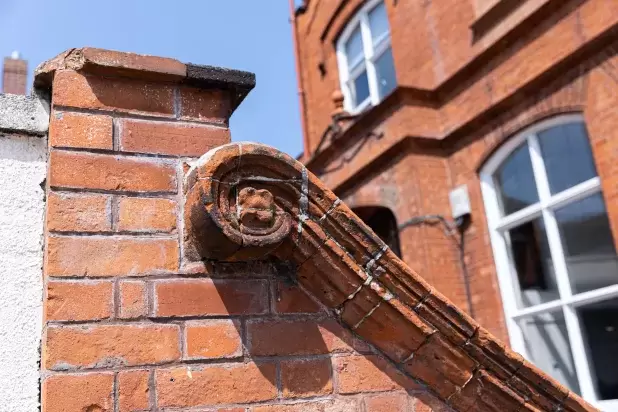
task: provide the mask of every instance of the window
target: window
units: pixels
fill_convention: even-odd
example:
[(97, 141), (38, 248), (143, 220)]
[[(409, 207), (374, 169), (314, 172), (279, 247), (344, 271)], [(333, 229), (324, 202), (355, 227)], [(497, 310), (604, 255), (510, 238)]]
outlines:
[(618, 261), (604, 201), (585, 126), (579, 115), (567, 115), (545, 121), (510, 140), (491, 158), (481, 172), (482, 189), (507, 323), (512, 347), (553, 377), (603, 410), (618, 410), (618, 309)]
[(390, 30), (385, 6), (383, 1), (374, 1), (367, 3), (348, 24), (338, 41), (337, 52), (340, 74), (341, 87), (345, 98), (345, 107), (348, 112), (355, 113), (362, 111), (370, 105), (376, 105), (396, 87), (396, 78), (391, 47)]

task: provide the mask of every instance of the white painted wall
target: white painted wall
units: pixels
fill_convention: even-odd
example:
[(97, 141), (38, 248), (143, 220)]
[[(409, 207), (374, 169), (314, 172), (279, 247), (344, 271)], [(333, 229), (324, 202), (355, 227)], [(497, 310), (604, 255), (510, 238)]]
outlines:
[(45, 136), (6, 135), (0, 132), (0, 412), (37, 411), (39, 404), (39, 349), (42, 326), (42, 287), (44, 192), (40, 185), (45, 180), (47, 149)]

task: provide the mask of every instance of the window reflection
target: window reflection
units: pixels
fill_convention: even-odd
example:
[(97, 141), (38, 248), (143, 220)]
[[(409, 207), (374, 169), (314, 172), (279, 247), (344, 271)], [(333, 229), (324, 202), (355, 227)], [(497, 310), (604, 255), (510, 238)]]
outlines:
[(368, 82), (367, 72), (363, 71), (353, 82), (353, 87), (355, 106), (359, 105), (363, 102), (368, 98), (370, 94)]
[(368, 16), (370, 29), (373, 43), (375, 46), (389, 31), (389, 25), (385, 6), (383, 2), (381, 2), (369, 12)]
[(520, 306), (526, 307), (558, 299), (559, 295), (545, 227), (542, 219), (538, 218), (510, 230), (509, 237), (511, 252), (520, 288)]
[(539, 201), (536, 183), (534, 177), (529, 150), (527, 144), (523, 144), (511, 154), (507, 160), (499, 167), (494, 176), (496, 187), (499, 192), (499, 197), (502, 209), (503, 215), (507, 215), (522, 209)]
[(559, 209), (555, 212), (556, 220), (558, 224), (569, 275), (569, 279), (574, 293), (585, 292), (618, 283), (618, 262), (611, 231), (602, 194), (598, 193)]
[(593, 378), (600, 399), (618, 399), (618, 298), (586, 306), (578, 309), (578, 313), (584, 333), (584, 338), (587, 348), (589, 360), (594, 371)]
[(378, 80), (379, 94), (380, 98), (383, 98), (391, 92), (396, 87), (396, 77), (391, 47), (389, 47), (382, 56), (379, 57), (376, 62), (376, 67)]
[(524, 318), (519, 323), (523, 333), (527, 352), (531, 358), (530, 360), (543, 371), (560, 382), (572, 391), (579, 394), (580, 390), (573, 360), (566, 323), (562, 311), (541, 314)]
[(354, 31), (347, 42), (345, 46), (346, 54), (348, 65), (348, 69), (350, 70), (356, 66), (363, 60), (364, 55), (363, 48), (363, 44), (361, 32), (361, 28), (359, 25)]
[(539, 133), (538, 137), (549, 183), (551, 193), (555, 194), (596, 176), (597, 174), (592, 155), (589, 140), (583, 123), (578, 122), (556, 126)]

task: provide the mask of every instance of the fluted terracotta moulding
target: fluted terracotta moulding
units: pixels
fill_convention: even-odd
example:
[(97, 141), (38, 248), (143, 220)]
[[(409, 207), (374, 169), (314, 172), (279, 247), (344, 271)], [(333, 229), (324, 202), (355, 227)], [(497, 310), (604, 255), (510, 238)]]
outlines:
[(185, 257), (195, 261), (205, 259), (233, 261), (274, 257), (297, 265), (297, 281), (332, 311), (341, 323), (375, 346), (404, 372), (423, 383), (457, 411), (592, 411), (597, 410), (510, 350), (435, 290), (396, 256), (357, 216), (300, 163), (289, 156), (270, 147), (253, 143), (233, 143), (214, 149), (202, 157), (186, 176), (185, 231)]

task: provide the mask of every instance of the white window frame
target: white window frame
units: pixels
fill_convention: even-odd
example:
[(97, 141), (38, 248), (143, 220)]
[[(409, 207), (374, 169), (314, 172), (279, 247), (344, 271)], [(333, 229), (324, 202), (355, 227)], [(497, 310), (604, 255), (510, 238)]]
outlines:
[[(376, 43), (374, 48), (370, 30), (368, 14), (375, 7), (384, 2), (384, 0), (370, 0), (365, 4), (347, 24), (337, 42), (337, 57), (340, 75), (340, 85), (344, 98), (344, 107), (347, 112), (353, 114), (359, 113), (371, 105), (376, 105), (380, 103), (379, 88), (375, 63), (391, 46), (390, 25), (389, 21), (389, 31), (382, 36)], [(354, 31), (360, 25), (363, 44), (363, 52), (364, 60), (350, 73), (346, 54), (345, 45)], [(364, 69), (366, 69), (369, 89), (369, 97), (355, 106), (352, 105), (352, 96), (350, 90), (349, 82), (357, 77)]]
[[(592, 178), (555, 195), (551, 194), (544, 162), (541, 155), (537, 134), (544, 130), (567, 123), (578, 122), (585, 124), (583, 117), (577, 113), (555, 117), (541, 122), (525, 130), (512, 138), (496, 151), (483, 167), (480, 172), (482, 194), (485, 207), (507, 327), (512, 348), (528, 359), (532, 359), (527, 352), (522, 330), (516, 322), (523, 317), (562, 309), (567, 329), (575, 368), (582, 397), (604, 411), (618, 411), (618, 400), (599, 400), (595, 390), (585, 344), (576, 310), (577, 307), (609, 299), (618, 296), (618, 284), (582, 293), (574, 294), (568, 277), (566, 260), (561, 242), (558, 225), (554, 215), (555, 209), (601, 191), (601, 182), (598, 176)], [(519, 288), (516, 271), (504, 234), (507, 230), (538, 217), (543, 217), (560, 297), (556, 300), (524, 308), (518, 308), (517, 303)], [(523, 144), (528, 144), (533, 172), (539, 195), (539, 202), (504, 217), (501, 216), (499, 198), (492, 175), (516, 148)]]

